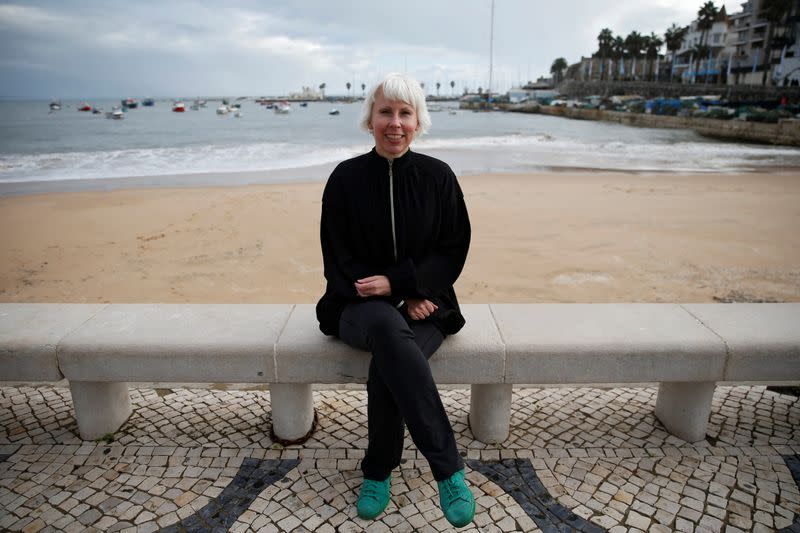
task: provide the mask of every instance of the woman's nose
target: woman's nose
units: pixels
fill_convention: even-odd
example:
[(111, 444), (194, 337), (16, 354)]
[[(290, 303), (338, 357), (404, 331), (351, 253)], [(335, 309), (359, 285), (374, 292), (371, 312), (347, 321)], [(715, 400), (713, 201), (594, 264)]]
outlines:
[(399, 126), (401, 123), (399, 114), (393, 114), (390, 121), (390, 125), (394, 126), (397, 125)]

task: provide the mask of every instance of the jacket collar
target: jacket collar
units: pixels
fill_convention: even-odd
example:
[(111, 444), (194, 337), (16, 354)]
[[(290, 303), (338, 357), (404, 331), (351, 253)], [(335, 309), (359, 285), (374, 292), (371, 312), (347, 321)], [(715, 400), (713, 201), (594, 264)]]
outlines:
[[(402, 156), (393, 159), (393, 169), (399, 169), (403, 168), (410, 163), (413, 158), (412, 151), (410, 148)], [(372, 159), (380, 162), (384, 165), (388, 165), (388, 159), (383, 157), (377, 153), (376, 149), (374, 146), (370, 152), (370, 154)]]

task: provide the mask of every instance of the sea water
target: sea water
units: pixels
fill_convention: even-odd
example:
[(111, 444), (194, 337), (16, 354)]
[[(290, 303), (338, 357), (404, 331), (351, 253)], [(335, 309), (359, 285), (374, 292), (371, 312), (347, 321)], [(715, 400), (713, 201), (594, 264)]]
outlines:
[[(198, 184), (226, 184), (226, 173), (261, 172), (259, 182), (285, 181), (289, 179), (323, 180), (334, 163), (371, 149), (373, 143), (369, 134), (358, 127), (361, 103), (310, 103), (305, 108), (294, 102), (290, 114), (278, 114), (252, 100), (240, 100), (242, 117), (216, 114), (220, 101), (209, 100), (207, 107), (192, 111), (187, 100), (185, 113), (172, 113), (170, 100), (158, 100), (154, 106), (127, 110), (124, 120), (106, 119), (104, 114), (77, 111), (79, 102), (62, 102), (62, 110), (51, 112), (47, 101), (0, 101), (0, 184), (44, 182), (79, 181), (91, 187), (90, 180), (101, 181), (135, 177), (150, 177), (148, 185), (170, 184), (170, 176), (182, 175), (182, 184), (191, 184), (195, 174)], [(572, 120), (541, 115), (460, 110), (452, 102), (430, 115), (434, 124), (427, 135), (414, 141), (413, 149), (447, 160), (458, 174), (574, 169), (597, 169), (640, 172), (730, 172), (800, 168), (800, 149), (717, 141), (686, 130), (637, 128), (604, 122)], [(120, 101), (93, 101), (88, 104), (109, 110)], [(335, 107), (339, 115), (328, 114)], [(295, 169), (291, 174), (277, 171)]]

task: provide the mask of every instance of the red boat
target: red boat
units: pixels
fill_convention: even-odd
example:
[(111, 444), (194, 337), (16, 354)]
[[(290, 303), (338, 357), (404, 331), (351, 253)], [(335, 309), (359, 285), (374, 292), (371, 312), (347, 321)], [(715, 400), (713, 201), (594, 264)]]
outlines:
[(172, 109), (173, 112), (185, 112), (185, 107), (184, 102), (180, 101), (174, 103)]
[(78, 108), (78, 110), (83, 112), (90, 111), (92, 110), (91, 106), (85, 103), (82, 103)]

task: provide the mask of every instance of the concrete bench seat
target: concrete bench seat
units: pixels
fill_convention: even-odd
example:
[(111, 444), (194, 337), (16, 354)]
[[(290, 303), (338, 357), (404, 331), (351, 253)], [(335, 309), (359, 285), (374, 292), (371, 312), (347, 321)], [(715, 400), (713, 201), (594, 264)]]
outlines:
[(0, 381), (16, 382), (59, 381), (64, 377), (60, 370), (56, 352), (60, 341), (69, 333), (75, 330), (106, 306), (103, 304), (0, 304)]
[[(800, 383), (800, 304), (476, 304), (462, 306), (468, 325), (457, 335), (448, 338), (430, 361), (437, 383), (471, 385), (470, 426), (477, 440), (501, 443), (509, 434), (512, 385), (660, 384), (655, 414), (672, 434), (690, 442), (704, 439), (715, 385), (719, 383)], [(312, 430), (314, 417), (312, 383), (365, 383), (370, 355), (319, 333), (313, 305), (175, 304), (0, 304), (0, 381), (69, 381), (80, 435), (91, 440), (116, 431), (131, 413), (128, 382), (237, 383), (270, 383), (273, 435), (287, 441), (302, 439)]]

